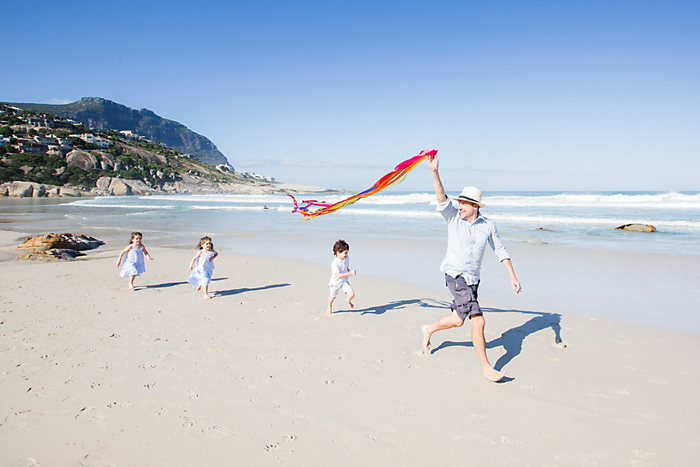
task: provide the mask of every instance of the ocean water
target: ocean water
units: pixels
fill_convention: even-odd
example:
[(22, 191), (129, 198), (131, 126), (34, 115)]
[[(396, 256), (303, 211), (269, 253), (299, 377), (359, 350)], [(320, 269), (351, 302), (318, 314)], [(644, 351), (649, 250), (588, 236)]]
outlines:
[[(384, 241), (430, 242), (435, 239), (444, 240), (445, 226), (439, 214), (435, 212), (435, 194), (423, 192), (395, 192), (372, 196), (329, 215), (303, 222), (301, 214), (292, 212), (292, 199), (284, 195), (191, 195), (124, 197), (103, 197), (68, 200), (37, 199), (25, 200), (6, 199), (0, 206), (0, 221), (5, 229), (34, 233), (49, 231), (82, 231), (98, 237), (127, 242), (130, 231), (141, 230), (149, 244), (159, 245), (185, 245), (195, 243), (204, 233), (213, 236), (220, 244), (234, 249), (237, 243), (249, 244), (251, 238), (272, 238), (282, 236), (299, 240), (305, 248), (334, 238), (377, 239)], [(480, 212), (497, 224), (501, 236), (505, 243), (544, 243), (572, 247), (700, 255), (700, 193), (612, 192), (577, 193), (547, 192), (486, 192), (482, 201), (487, 205)], [(651, 224), (659, 231), (651, 234), (616, 230), (615, 227), (630, 223)], [(342, 199), (342, 195), (330, 195), (321, 200), (332, 203)], [(269, 253), (298, 257), (293, 251)], [(298, 200), (311, 198), (300, 194)]]

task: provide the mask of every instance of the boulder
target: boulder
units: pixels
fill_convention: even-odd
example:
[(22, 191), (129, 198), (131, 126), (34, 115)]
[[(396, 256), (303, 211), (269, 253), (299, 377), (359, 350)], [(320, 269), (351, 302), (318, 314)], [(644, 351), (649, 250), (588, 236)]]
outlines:
[(122, 179), (116, 178), (112, 178), (107, 190), (108, 191), (117, 196), (124, 196), (133, 194), (132, 191), (131, 186)]
[(99, 162), (102, 169), (106, 171), (110, 171), (114, 169), (114, 158), (110, 155), (103, 152), (99, 152), (97, 153), (100, 157), (100, 161)]
[(68, 166), (76, 166), (86, 171), (92, 169), (96, 168), (101, 167), (97, 159), (93, 154), (77, 149), (67, 153), (66, 160)]
[(66, 197), (81, 197), (83, 193), (79, 190), (73, 188), (67, 187), (60, 187), (59, 192), (59, 196)]
[(38, 251), (31, 251), (23, 252), (18, 255), (17, 260), (36, 260), (40, 261), (63, 260), (72, 260), (79, 256), (85, 256), (85, 254), (75, 250), (65, 249), (50, 249), (52, 250)]
[(38, 184), (40, 185), (35, 185), (33, 191), (32, 196), (36, 198), (37, 197), (42, 197), (46, 195), (46, 188), (42, 185)]
[(49, 233), (49, 234), (32, 237), (26, 240), (16, 248), (21, 250), (17, 260), (71, 260), (78, 256), (84, 255), (81, 251), (93, 249), (98, 247), (104, 244), (104, 242), (82, 234), (77, 234), (65, 233), (59, 234)]
[(657, 232), (657, 230), (654, 226), (650, 225), (642, 224), (627, 224), (616, 227), (616, 229), (623, 230), (642, 232)]
[(107, 176), (99, 178), (96, 182), (96, 187), (98, 190), (107, 191), (110, 185), (112, 178), (110, 177), (105, 177)]
[(8, 196), (13, 197), (32, 197), (34, 190), (34, 183), (31, 182), (15, 181), (11, 182), (8, 188)]

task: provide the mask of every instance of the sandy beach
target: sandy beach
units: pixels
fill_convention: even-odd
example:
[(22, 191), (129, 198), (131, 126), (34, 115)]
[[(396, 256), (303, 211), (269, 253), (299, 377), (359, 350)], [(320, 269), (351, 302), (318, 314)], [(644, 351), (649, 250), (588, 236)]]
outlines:
[[(509, 376), (503, 383), (491, 383), (483, 377), (466, 327), (435, 333), (431, 355), (422, 353), (420, 327), (446, 314), (449, 292), (360, 275), (350, 279), (357, 293), (354, 311), (336, 301), (337, 314), (325, 317), (329, 268), (299, 260), (248, 256), (221, 251), (210, 289), (214, 298), (206, 302), (186, 281), (191, 249), (148, 247), (154, 259), (131, 293), (113, 265), (121, 245), (108, 244), (79, 261), (55, 263), (2, 261), (0, 324), (0, 466), (11, 466), (340, 465), (376, 465), (663, 466), (693, 465), (700, 456), (697, 422), (699, 377), (692, 367), (700, 348), (700, 335), (569, 314), (559, 307), (532, 309), (498, 305), (497, 296), (481, 298), (486, 311), (488, 352), (492, 362)], [(3, 231), (0, 241), (4, 258), (12, 256), (18, 233)]]

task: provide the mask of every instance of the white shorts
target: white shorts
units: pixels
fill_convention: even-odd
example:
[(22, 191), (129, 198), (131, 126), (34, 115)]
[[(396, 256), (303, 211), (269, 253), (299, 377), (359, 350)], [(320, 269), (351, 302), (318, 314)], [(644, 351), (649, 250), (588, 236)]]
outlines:
[(347, 294), (350, 295), (350, 294), (354, 294), (354, 292), (349, 282), (342, 282), (338, 284), (330, 285), (330, 297), (336, 297), (341, 289)]

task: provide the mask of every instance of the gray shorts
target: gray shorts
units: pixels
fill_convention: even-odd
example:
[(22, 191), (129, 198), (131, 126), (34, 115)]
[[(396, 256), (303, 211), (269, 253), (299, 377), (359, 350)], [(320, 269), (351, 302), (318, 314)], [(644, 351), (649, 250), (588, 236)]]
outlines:
[(473, 316), (482, 315), (482, 311), (478, 302), (478, 283), (473, 285), (468, 285), (463, 276), (458, 276), (457, 278), (453, 278), (447, 274), (445, 274), (446, 285), (454, 297), (451, 307), (463, 321), (467, 318), (471, 319)]

